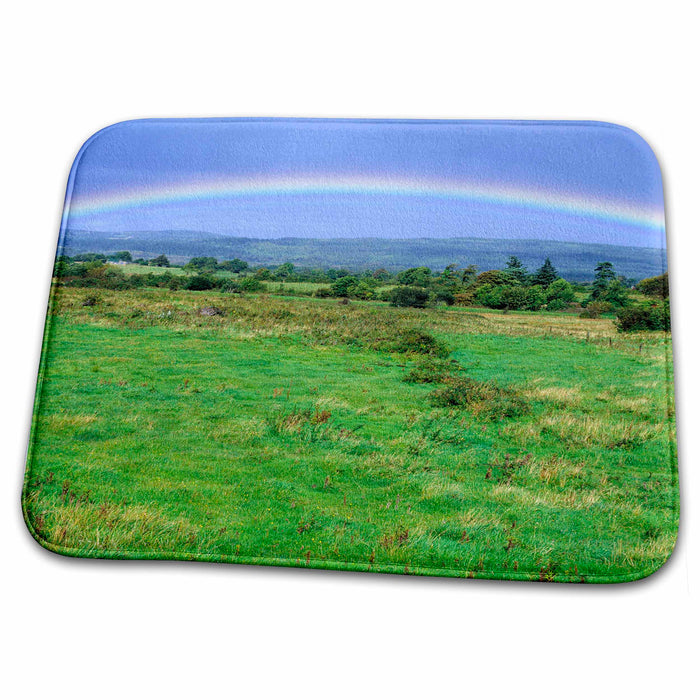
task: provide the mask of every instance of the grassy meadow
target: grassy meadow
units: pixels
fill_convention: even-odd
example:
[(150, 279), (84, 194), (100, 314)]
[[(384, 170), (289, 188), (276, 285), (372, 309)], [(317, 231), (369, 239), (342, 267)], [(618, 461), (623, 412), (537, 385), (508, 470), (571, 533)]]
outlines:
[(662, 332), (619, 334), (610, 318), (584, 319), (565, 313), (502, 312), (457, 307), (395, 308), (384, 302), (285, 296), (271, 283), (270, 294), (235, 294), (157, 289), (114, 291), (57, 287), (50, 307), (24, 494), (25, 518), (43, 546), (65, 554), (93, 557), (193, 559), (482, 578), (516, 578), (553, 581), (610, 582), (640, 578), (658, 569), (672, 552), (677, 530), (678, 501), (669, 334)]

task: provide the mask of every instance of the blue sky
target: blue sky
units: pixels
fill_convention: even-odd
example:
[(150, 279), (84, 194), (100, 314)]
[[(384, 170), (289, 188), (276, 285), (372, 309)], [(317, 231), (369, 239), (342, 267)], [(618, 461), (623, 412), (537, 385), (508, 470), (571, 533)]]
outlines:
[(644, 141), (630, 130), (603, 124), (559, 123), (399, 122), (282, 120), (148, 120), (122, 123), (99, 132), (84, 148), (73, 168), (71, 195), (64, 225), (69, 229), (109, 232), (189, 230), (258, 238), (297, 237), (444, 237), (529, 238), (664, 247), (662, 178), (655, 157)]

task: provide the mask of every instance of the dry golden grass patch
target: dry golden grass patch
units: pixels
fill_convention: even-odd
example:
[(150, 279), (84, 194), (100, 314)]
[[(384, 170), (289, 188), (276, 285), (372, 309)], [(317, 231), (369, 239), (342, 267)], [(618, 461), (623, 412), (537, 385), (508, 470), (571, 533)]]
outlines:
[(554, 404), (555, 406), (564, 408), (579, 407), (583, 401), (582, 391), (580, 386), (561, 387), (562, 386), (538, 386), (538, 381), (533, 379), (534, 386), (524, 391), (524, 395), (531, 400), (539, 400)]
[(609, 448), (632, 446), (653, 438), (657, 436), (660, 427), (630, 422), (613, 415), (597, 415), (559, 414), (544, 416), (540, 422), (542, 428), (567, 444), (576, 445), (587, 447), (598, 446)]
[(676, 539), (675, 533), (666, 533), (648, 537), (638, 543), (632, 544), (626, 541), (620, 541), (615, 545), (614, 558), (622, 565), (628, 567), (636, 567), (646, 562), (649, 567), (654, 566), (659, 559), (667, 558), (672, 552)]
[(523, 423), (515, 422), (503, 426), (500, 430), (502, 435), (507, 438), (520, 447), (527, 448), (535, 444), (541, 439), (542, 431), (542, 426), (533, 422)]
[(46, 419), (49, 425), (52, 430), (60, 430), (68, 428), (77, 428), (89, 425), (98, 420), (96, 414), (71, 414), (62, 412), (51, 416)]
[(199, 529), (183, 518), (168, 518), (154, 506), (110, 504), (95, 504), (79, 498), (66, 499), (64, 503), (54, 503), (45, 510), (37, 498), (27, 502), (27, 508), (35, 533), (51, 547), (78, 551), (82, 553), (106, 551), (124, 553), (142, 551), (144, 542), (148, 542), (150, 548), (166, 553), (193, 550), (199, 536)]
[(531, 511), (539, 507), (556, 508), (562, 508), (570, 510), (576, 510), (589, 509), (600, 500), (601, 496), (597, 491), (572, 488), (558, 489), (532, 490), (526, 487), (513, 484), (504, 483), (495, 485), (491, 493), (494, 499), (501, 503), (511, 505), (516, 503)]
[(465, 494), (462, 486), (441, 473), (429, 473), (424, 476), (421, 492), (423, 497), (429, 499), (439, 497), (456, 497), (460, 498)]

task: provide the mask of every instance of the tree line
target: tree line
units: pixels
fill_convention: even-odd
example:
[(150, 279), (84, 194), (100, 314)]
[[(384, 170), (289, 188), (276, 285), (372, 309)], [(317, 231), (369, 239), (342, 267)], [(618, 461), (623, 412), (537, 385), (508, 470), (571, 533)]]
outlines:
[[(239, 259), (220, 261), (213, 257), (193, 257), (184, 265), (174, 266), (164, 254), (148, 259), (133, 259), (128, 250), (109, 254), (89, 253), (71, 257), (58, 256), (53, 274), (63, 285), (117, 289), (156, 287), (202, 291), (216, 289), (232, 293), (271, 291), (285, 292), (285, 282), (312, 282), (319, 286), (307, 293), (317, 297), (385, 301), (396, 307), (426, 308), (441, 305), (477, 306), (506, 311), (571, 311), (587, 318), (596, 318), (604, 314), (615, 314), (619, 330), (661, 330), (670, 328), (667, 274), (637, 282), (617, 274), (611, 262), (599, 262), (594, 268), (592, 282), (587, 284), (569, 282), (560, 276), (551, 260), (547, 257), (538, 269), (531, 273), (517, 256), (509, 256), (503, 268), (479, 272), (473, 264), (463, 268), (451, 263), (438, 273), (424, 266), (409, 268), (393, 274), (382, 268), (355, 273), (344, 269), (297, 269), (290, 261), (274, 268), (254, 267)], [(145, 267), (144, 273), (126, 274), (119, 269), (118, 263), (131, 263)], [(172, 268), (179, 267), (192, 274), (184, 275), (170, 269), (156, 273), (148, 271), (149, 267)], [(633, 302), (630, 293), (631, 287), (645, 296), (645, 302)], [(269, 283), (280, 283), (276, 290)]]

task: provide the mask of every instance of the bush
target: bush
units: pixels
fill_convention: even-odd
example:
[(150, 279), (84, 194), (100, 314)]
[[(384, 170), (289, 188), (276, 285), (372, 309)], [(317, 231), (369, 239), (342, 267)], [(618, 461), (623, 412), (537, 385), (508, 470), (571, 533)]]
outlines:
[(501, 270), (490, 270), (480, 273), (476, 278), (476, 284), (480, 286), (488, 284), (497, 286), (504, 285), (509, 285), (513, 283), (512, 278), (505, 272)]
[(318, 298), (329, 298), (334, 296), (331, 287), (319, 287), (314, 291), (314, 296)]
[(437, 290), (435, 294), (435, 301), (438, 303), (443, 303), (449, 306), (454, 305), (455, 301), (455, 296), (450, 290), (442, 288)]
[(356, 286), (358, 282), (357, 278), (353, 276), (346, 276), (336, 279), (331, 286), (331, 290), (334, 297), (350, 297), (352, 288)]
[(645, 295), (664, 299), (669, 297), (668, 273), (659, 276), (643, 279), (636, 285), (636, 289), (640, 292)]
[(459, 306), (470, 306), (474, 304), (474, 291), (470, 289), (468, 290), (464, 290), (459, 292), (454, 295), (454, 303)]
[(441, 342), (428, 333), (415, 329), (411, 329), (400, 332), (395, 341), (390, 344), (390, 350), (401, 353), (411, 353), (434, 356), (435, 357), (446, 357), (449, 353), (449, 349)]
[(604, 301), (596, 301), (588, 303), (588, 304), (579, 315), (580, 318), (587, 318), (594, 319), (598, 318), (605, 313), (610, 313), (613, 309), (612, 304)]
[(374, 290), (370, 284), (365, 280), (359, 281), (349, 289), (349, 296), (359, 299), (366, 300), (373, 299), (375, 295)]
[(546, 306), (547, 310), (552, 311), (560, 311), (567, 308), (568, 304), (562, 300), (555, 298), (548, 302), (547, 302)]
[(216, 285), (214, 281), (210, 277), (203, 275), (196, 275), (188, 279), (184, 287), (185, 289), (193, 291), (203, 291), (213, 289)]
[(528, 300), (528, 294), (525, 288), (518, 286), (513, 286), (509, 287), (503, 287), (500, 298), (501, 302), (503, 308), (511, 310), (518, 310), (526, 307)]
[(505, 308), (505, 304), (503, 298), (503, 292), (507, 287), (500, 285), (495, 285), (490, 283), (486, 283), (478, 288), (475, 294), (475, 298), (476, 302), (488, 308), (499, 309)]
[(560, 278), (551, 283), (546, 289), (545, 294), (548, 309), (554, 308), (552, 305), (553, 302), (562, 302), (554, 305), (559, 308), (563, 308), (569, 303), (574, 302), (575, 294), (573, 288), (570, 283), (565, 280)]
[(396, 277), (396, 281), (401, 285), (412, 286), (420, 286), (424, 287), (430, 284), (432, 274), (429, 268), (425, 267), (415, 267), (399, 272)]
[(399, 307), (405, 307), (424, 308), (428, 302), (429, 296), (428, 292), (424, 289), (418, 287), (406, 286), (394, 288), (390, 294), (390, 302), (392, 306)]
[(216, 269), (218, 265), (218, 262), (216, 258), (207, 256), (192, 257), (187, 264), (185, 264), (184, 268), (190, 270), (205, 271), (212, 271)]
[(260, 280), (253, 277), (245, 277), (237, 283), (241, 291), (250, 292), (255, 292), (260, 291), (266, 287)]
[(619, 332), (648, 331), (670, 330), (670, 310), (668, 302), (661, 304), (656, 304), (650, 303), (627, 307), (619, 311), (615, 323)]
[(443, 360), (430, 358), (420, 362), (411, 368), (404, 376), (402, 381), (410, 383), (417, 383), (422, 384), (444, 382), (450, 378), (450, 371), (460, 369), (456, 362), (447, 362)]
[(518, 394), (514, 389), (500, 386), (492, 381), (485, 382), (469, 378), (451, 377), (445, 381), (443, 386), (432, 391), (429, 396), (431, 404), (437, 407), (460, 408), (468, 409), (478, 415), (494, 420), (513, 417), (521, 415), (528, 411), (528, 405)]
[(541, 288), (537, 286), (532, 286), (527, 289), (527, 294), (524, 309), (532, 311), (540, 310), (544, 306), (546, 298)]

